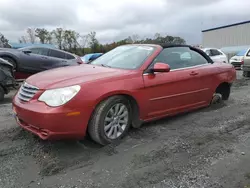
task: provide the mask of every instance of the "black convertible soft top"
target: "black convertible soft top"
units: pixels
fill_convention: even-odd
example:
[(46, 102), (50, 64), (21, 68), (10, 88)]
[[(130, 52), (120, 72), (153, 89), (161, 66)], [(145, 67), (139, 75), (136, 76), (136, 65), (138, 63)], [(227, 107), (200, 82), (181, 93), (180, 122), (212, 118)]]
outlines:
[(186, 47), (191, 49), (192, 50), (197, 52), (203, 56), (208, 62), (212, 64), (214, 63), (212, 59), (203, 51), (200, 49), (199, 48), (188, 45), (174, 44), (161, 44), (159, 45), (163, 48), (179, 47)]

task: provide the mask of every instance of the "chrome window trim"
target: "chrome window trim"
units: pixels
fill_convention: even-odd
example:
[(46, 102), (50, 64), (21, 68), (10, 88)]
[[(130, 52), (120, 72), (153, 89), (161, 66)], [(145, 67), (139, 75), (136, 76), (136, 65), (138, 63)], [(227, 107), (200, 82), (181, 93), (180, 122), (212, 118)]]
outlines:
[(205, 64), (197, 65), (183, 68), (172, 69), (172, 71), (170, 68), (170, 72), (173, 71), (181, 70), (190, 69), (192, 68), (206, 66), (210, 64), (211, 63), (207, 63)]
[[(204, 66), (211, 65), (210, 63), (204, 63), (206, 64), (197, 65), (183, 68), (171, 69), (170, 68), (170, 72), (181, 70), (192, 69), (190, 68), (200, 67)], [(163, 73), (165, 72), (155, 72), (155, 74)], [(151, 73), (145, 73), (142, 75), (148, 75)]]

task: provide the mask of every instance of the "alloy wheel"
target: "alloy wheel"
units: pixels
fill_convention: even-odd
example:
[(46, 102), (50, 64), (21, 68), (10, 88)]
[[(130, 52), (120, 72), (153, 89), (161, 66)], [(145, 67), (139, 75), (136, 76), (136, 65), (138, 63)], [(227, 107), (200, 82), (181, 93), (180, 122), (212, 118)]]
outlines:
[(105, 117), (104, 122), (104, 132), (106, 136), (110, 139), (115, 139), (121, 136), (122, 134), (125, 130), (128, 125), (129, 115), (128, 109), (125, 104), (121, 103), (117, 103), (111, 107)]

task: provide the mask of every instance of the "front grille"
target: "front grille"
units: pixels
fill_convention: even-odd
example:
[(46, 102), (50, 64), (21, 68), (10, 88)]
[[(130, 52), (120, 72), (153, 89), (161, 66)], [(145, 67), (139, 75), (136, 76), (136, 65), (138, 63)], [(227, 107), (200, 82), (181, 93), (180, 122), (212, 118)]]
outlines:
[(22, 101), (28, 102), (31, 98), (32, 99), (39, 89), (39, 88), (36, 87), (29, 84), (25, 82), (20, 88), (18, 94), (18, 98)]
[(241, 66), (241, 62), (231, 62), (231, 64), (237, 67), (240, 67)]

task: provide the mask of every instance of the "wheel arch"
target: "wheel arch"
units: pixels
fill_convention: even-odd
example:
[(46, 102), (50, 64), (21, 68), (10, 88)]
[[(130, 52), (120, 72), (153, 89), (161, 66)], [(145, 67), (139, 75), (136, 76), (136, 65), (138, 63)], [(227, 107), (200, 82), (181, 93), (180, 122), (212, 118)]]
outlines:
[(231, 86), (232, 84), (228, 82), (224, 82), (220, 83), (216, 88), (215, 91), (216, 93), (220, 93), (222, 95), (222, 99), (224, 100), (228, 100), (230, 94), (231, 88)]
[(144, 121), (140, 120), (140, 106), (138, 102), (138, 101), (135, 96), (133, 96), (130, 92), (124, 91), (114, 91), (116, 92), (111, 92), (104, 95), (98, 98), (98, 99), (95, 104), (92, 112), (91, 115), (91, 117), (96, 108), (101, 102), (106, 100), (111, 97), (116, 96), (122, 96), (128, 99), (129, 102), (131, 106), (132, 110), (132, 126), (135, 128), (139, 128), (143, 122)]
[(14, 56), (9, 54), (0, 54), (0, 58), (4, 58), (4, 57), (12, 59), (15, 63), (16, 65), (16, 67), (18, 67), (17, 60), (18, 59)]

